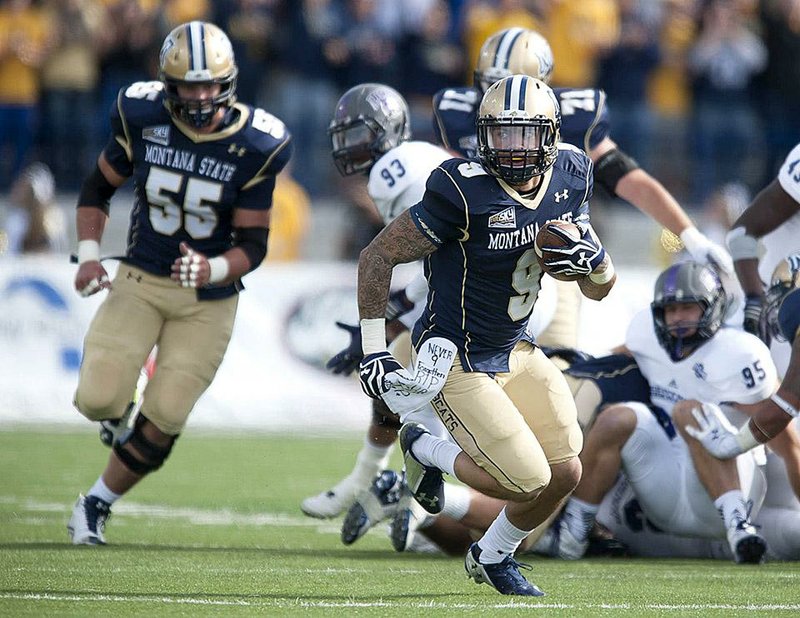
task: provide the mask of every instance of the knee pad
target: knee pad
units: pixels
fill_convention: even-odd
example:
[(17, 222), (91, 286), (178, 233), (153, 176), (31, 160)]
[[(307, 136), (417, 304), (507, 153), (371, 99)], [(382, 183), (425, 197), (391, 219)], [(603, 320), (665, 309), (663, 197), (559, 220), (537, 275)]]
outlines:
[(372, 407), (373, 411), (372, 416), (372, 424), (379, 427), (399, 430), (402, 425), (398, 416), (394, 414), (381, 402), (375, 402)]
[[(145, 475), (160, 468), (169, 455), (178, 436), (170, 436), (170, 442), (166, 447), (155, 444), (145, 436), (143, 430), (144, 424), (150, 422), (141, 412), (137, 417), (133, 428), (127, 431), (113, 446), (113, 450), (126, 467), (136, 474)], [(125, 447), (129, 445), (130, 449)]]

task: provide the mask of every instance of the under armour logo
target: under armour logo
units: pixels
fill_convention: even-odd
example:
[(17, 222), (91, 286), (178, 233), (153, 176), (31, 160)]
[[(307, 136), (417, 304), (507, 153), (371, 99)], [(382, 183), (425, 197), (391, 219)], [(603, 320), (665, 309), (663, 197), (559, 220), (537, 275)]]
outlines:
[(127, 274), (127, 279), (132, 279), (136, 280), (137, 283), (141, 283), (142, 277), (142, 275), (134, 275), (130, 270)]
[(229, 154), (234, 154), (234, 153), (238, 155), (238, 157), (243, 157), (246, 153), (246, 148), (242, 147), (239, 147), (234, 143), (229, 146), (228, 151)]
[(563, 199), (567, 199), (569, 194), (568, 190), (564, 189), (562, 192), (558, 192), (554, 194), (554, 198), (557, 203), (558, 203)]

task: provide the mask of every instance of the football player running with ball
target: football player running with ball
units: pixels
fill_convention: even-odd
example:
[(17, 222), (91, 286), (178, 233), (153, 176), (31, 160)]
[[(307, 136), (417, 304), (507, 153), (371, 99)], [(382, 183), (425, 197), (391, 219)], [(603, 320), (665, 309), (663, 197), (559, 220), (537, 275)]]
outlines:
[(418, 353), (435, 340), (447, 342), (456, 351), (453, 366), (431, 394), (433, 406), (457, 444), (434, 436), (418, 423), (404, 423), (400, 436), (409, 488), (430, 513), (442, 510), (442, 471), (487, 495), (510, 501), (481, 539), (470, 547), (464, 563), (468, 574), (476, 583), (487, 583), (505, 595), (541, 596), (543, 592), (521, 575), (513, 554), (522, 540), (554, 511), (580, 480), (582, 436), (573, 399), (562, 373), (526, 336), (525, 329), (538, 293), (542, 271), (536, 257), (534, 238), (539, 227), (550, 219), (571, 220), (584, 232), (570, 257), (544, 266), (565, 275), (582, 275), (577, 284), (586, 296), (599, 300), (609, 292), (616, 278), (611, 260), (591, 228), (588, 208), (592, 190), (592, 162), (581, 150), (559, 143), (560, 113), (555, 96), (545, 82), (517, 74), (493, 84), (484, 95), (478, 117), (478, 161), (451, 158), (432, 171), (422, 201), (400, 215), (363, 250), (359, 260), (358, 295), (363, 352), (359, 375), (365, 392), (375, 398), (386, 395), (393, 374), (405, 371), (386, 349), (385, 314), (393, 266), (424, 258), (429, 290), (424, 312), (413, 328), (413, 342)]
[[(242, 276), (259, 266), (266, 254), (271, 202), (276, 177), (290, 157), (290, 136), (282, 122), (267, 112), (236, 101), (237, 68), (228, 35), (212, 24), (193, 20), (174, 29), (164, 40), (159, 59), (159, 81), (135, 83), (122, 89), (111, 111), (111, 135), (93, 173), (83, 182), (77, 210), (79, 268), (75, 280), (76, 290), (85, 297), (107, 288), (109, 293), (97, 312), (87, 334), (74, 405), (91, 421), (113, 421), (122, 419), (142, 367), (154, 346), (158, 344), (158, 366), (145, 389), (143, 406), (131, 429), (115, 438), (105, 470), (89, 490), (78, 498), (67, 528), (73, 544), (105, 544), (104, 529), (112, 505), (145, 476), (159, 469), (168, 457), (196, 401), (209, 386), (226, 351), (234, 323)], [(100, 260), (100, 246), (111, 196), (131, 176), (134, 182), (135, 197), (126, 252), (112, 283)]]

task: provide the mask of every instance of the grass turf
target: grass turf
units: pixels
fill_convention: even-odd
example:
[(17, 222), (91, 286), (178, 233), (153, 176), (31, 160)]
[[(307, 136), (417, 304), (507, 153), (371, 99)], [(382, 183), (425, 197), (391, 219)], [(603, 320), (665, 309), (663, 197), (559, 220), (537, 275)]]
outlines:
[(461, 616), (467, 613), (509, 616), (536, 613), (551, 616), (604, 615), (647, 616), (725, 616), (749, 614), (797, 616), (800, 611), (800, 566), (789, 562), (742, 567), (724, 561), (617, 559), (593, 559), (575, 562), (534, 559), (529, 577), (548, 593), (542, 600), (506, 597), (466, 579), (461, 558), (393, 553), (382, 524), (350, 548), (339, 542), (339, 520), (319, 521), (302, 516), (298, 506), (302, 498), (329, 486), (347, 472), (360, 445), (360, 438), (298, 438), (286, 436), (213, 436), (189, 432), (178, 443), (167, 465), (116, 504), (107, 528), (107, 547), (74, 547), (68, 544), (65, 525), (78, 492), (87, 490), (102, 469), (108, 454), (93, 432), (45, 433), (19, 429), (0, 431), (0, 616), (175, 615), (347, 615), (405, 616), (414, 615)]

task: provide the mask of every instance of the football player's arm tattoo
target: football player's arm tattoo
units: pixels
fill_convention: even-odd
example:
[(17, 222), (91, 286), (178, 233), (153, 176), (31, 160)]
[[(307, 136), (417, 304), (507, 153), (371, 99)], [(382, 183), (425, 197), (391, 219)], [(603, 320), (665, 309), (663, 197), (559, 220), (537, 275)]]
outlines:
[(425, 257), (435, 251), (437, 247), (420, 232), (412, 221), (410, 213), (406, 210), (384, 229), (376, 237), (360, 254), (358, 269), (358, 302), (360, 317), (364, 319), (383, 318), (386, 309), (392, 272), (395, 265), (412, 262)]

